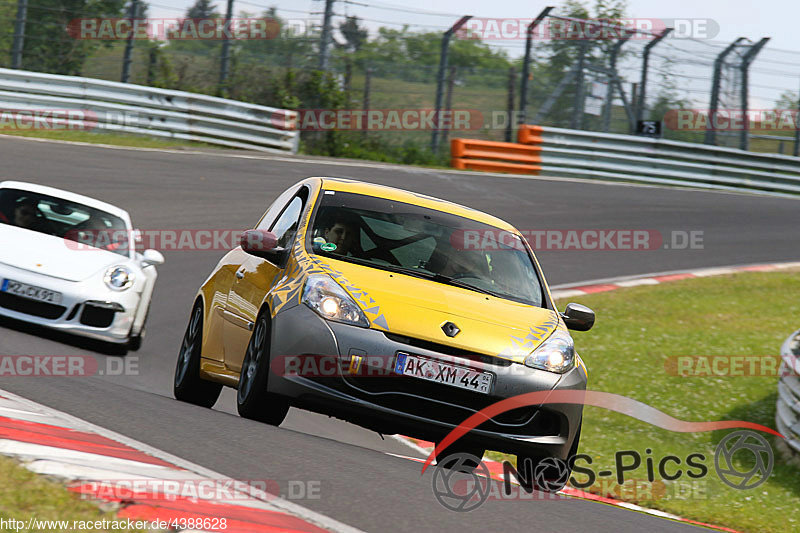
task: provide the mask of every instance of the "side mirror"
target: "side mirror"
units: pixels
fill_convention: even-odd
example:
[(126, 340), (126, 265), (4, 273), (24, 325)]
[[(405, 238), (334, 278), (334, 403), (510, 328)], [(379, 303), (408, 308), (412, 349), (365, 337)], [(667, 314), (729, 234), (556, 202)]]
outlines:
[(143, 252), (142, 256), (141, 263), (143, 267), (154, 265), (160, 265), (164, 263), (165, 259), (163, 255), (158, 251), (153, 249), (148, 249)]
[(247, 230), (242, 233), (240, 240), (240, 244), (243, 250), (247, 253), (267, 260), (274, 263), (280, 263), (286, 251), (285, 249), (277, 246), (277, 238), (275, 234), (269, 231), (268, 230)]
[(560, 314), (560, 315), (568, 329), (579, 331), (588, 331), (593, 327), (595, 320), (595, 313), (589, 308), (583, 305), (574, 303), (569, 303), (566, 307), (565, 312)]

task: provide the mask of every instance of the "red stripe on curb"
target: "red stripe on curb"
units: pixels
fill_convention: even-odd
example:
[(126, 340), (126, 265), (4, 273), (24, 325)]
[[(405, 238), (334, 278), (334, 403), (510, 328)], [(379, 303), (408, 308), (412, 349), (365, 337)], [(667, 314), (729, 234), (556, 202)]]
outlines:
[(755, 271), (753, 272), (768, 271), (774, 270), (776, 269), (775, 265), (755, 265), (753, 266), (743, 267), (738, 270), (745, 271)]
[(582, 291), (586, 293), (596, 293), (610, 291), (615, 290), (620, 288), (619, 286), (611, 284), (603, 284), (599, 285), (593, 285), (578, 287), (571, 288), (567, 290), (578, 290)]
[(697, 276), (692, 273), (685, 273), (683, 274), (675, 274), (669, 275), (657, 276), (650, 278), (660, 282), (667, 282), (685, 279), (695, 278)]
[(51, 425), (0, 417), (0, 438), (6, 438), (11, 440), (89, 453), (122, 459), (130, 460), (153, 465), (177, 468), (175, 466), (130, 447), (99, 435)]
[(273, 532), (326, 533), (326, 531), (301, 519), (282, 512), (253, 508), (198, 499), (181, 497), (176, 495), (132, 492), (130, 498), (108, 497), (108, 492), (113, 492), (113, 486), (98, 484), (85, 484), (68, 488), (71, 491), (86, 496), (95, 496), (99, 499), (124, 503), (133, 502), (118, 513), (118, 517), (150, 521), (161, 520), (165, 521), (187, 519), (218, 519), (225, 518), (227, 522), (226, 526), (215, 529), (197, 527), (193, 528), (214, 531), (241, 532)]

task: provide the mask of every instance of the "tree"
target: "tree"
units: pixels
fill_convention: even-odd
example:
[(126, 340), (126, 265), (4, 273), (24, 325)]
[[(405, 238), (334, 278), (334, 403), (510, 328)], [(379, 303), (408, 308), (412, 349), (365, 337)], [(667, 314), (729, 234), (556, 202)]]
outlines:
[(193, 19), (200, 19), (219, 18), (220, 15), (215, 6), (211, 4), (211, 0), (197, 0), (194, 5), (189, 8), (186, 13), (186, 18)]
[(339, 24), (339, 29), (346, 41), (343, 45), (336, 42), (336, 46), (351, 52), (356, 52), (360, 50), (362, 46), (368, 39), (368, 30), (360, 27), (358, 16), (348, 16), (345, 22)]
[(787, 90), (783, 92), (777, 101), (775, 105), (776, 109), (780, 109), (797, 110), (800, 102), (800, 96), (795, 92)]

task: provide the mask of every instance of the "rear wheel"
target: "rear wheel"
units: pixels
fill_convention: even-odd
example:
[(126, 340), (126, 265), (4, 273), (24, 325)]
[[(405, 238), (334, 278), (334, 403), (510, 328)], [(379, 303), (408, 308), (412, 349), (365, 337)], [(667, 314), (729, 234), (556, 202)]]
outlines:
[(271, 336), (271, 323), (265, 311), (258, 318), (243, 361), (237, 393), (237, 406), (238, 412), (242, 417), (259, 421), (277, 426), (284, 420), (288, 412), (289, 404), (287, 399), (267, 391), (267, 384), (269, 373), (269, 368)]
[(203, 380), (199, 375), (201, 352), (203, 320), (203, 312), (202, 303), (198, 302), (194, 307), (182, 343), (175, 371), (173, 392), (176, 399), (204, 407), (212, 407), (219, 397), (222, 388), (221, 384)]

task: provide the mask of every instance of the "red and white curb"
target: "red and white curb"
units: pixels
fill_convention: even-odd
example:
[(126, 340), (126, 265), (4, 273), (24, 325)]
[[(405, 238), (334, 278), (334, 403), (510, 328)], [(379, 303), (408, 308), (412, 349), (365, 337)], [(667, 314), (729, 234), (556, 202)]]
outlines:
[[(190, 531), (214, 531), (258, 533), (322, 533), (327, 532), (362, 533), (356, 529), (262, 490), (255, 491), (244, 488), (246, 482), (237, 482), (219, 474), (129, 438), (0, 389), (0, 454), (17, 458), (28, 469), (39, 474), (54, 476), (66, 481), (68, 490), (90, 499), (118, 503), (117, 518), (130, 520), (179, 524), (204, 522), (204, 528)], [(187, 487), (194, 488), (187, 496)]]
[(553, 299), (571, 298), (588, 294), (611, 291), (623, 288), (647, 285), (655, 285), (678, 280), (707, 277), (745, 272), (771, 272), (794, 268), (800, 268), (800, 262), (785, 262), (781, 263), (756, 264), (710, 268), (647, 274), (636, 276), (590, 281), (554, 286), (551, 291)]
[[(587, 492), (566, 486), (558, 494), (574, 498), (593, 501), (655, 516), (662, 518), (713, 529), (730, 533), (739, 533), (737, 530), (684, 518), (665, 512), (644, 507), (623, 501)], [(489, 459), (484, 459), (481, 461), (488, 469), (493, 480), (504, 481), (503, 463)], [(409, 445), (428, 456), (434, 449), (434, 443), (420, 440), (409, 437), (401, 437)], [(426, 459), (390, 454), (423, 464)]]

